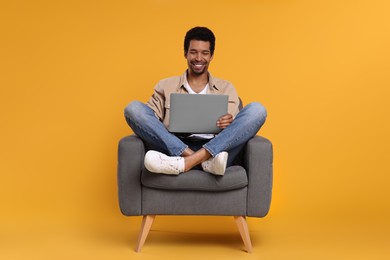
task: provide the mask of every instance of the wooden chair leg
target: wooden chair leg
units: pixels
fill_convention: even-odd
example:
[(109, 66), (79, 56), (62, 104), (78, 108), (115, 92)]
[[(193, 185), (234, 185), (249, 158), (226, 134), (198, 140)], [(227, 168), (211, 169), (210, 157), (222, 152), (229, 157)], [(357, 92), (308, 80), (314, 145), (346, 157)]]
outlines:
[(144, 244), (149, 232), (155, 218), (155, 215), (147, 215), (145, 216), (144, 216), (142, 221), (141, 228), (138, 239), (138, 244), (136, 248), (136, 252), (140, 252)]
[(245, 216), (234, 216), (235, 221), (238, 228), (243, 241), (245, 246), (248, 253), (252, 253), (252, 245), (251, 240), (249, 235), (249, 231)]

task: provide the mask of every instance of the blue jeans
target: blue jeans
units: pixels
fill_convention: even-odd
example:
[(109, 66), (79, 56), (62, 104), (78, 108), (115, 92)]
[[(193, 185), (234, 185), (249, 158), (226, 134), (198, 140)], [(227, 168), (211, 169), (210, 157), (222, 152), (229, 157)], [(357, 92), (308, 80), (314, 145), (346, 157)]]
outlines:
[(146, 105), (138, 101), (132, 101), (125, 109), (125, 117), (127, 122), (134, 132), (137, 135), (142, 139), (148, 150), (155, 150), (171, 156), (180, 156), (188, 146), (194, 151), (198, 151), (202, 147), (208, 151), (213, 157), (224, 150), (229, 153), (227, 166), (231, 166), (235, 158), (240, 152), (248, 140), (255, 136), (265, 121), (267, 116), (266, 109), (260, 103), (254, 102), (247, 105), (239, 112), (231, 124), (212, 139), (206, 139), (196, 140), (179, 137), (169, 132), (161, 121), (155, 115), (153, 110)]

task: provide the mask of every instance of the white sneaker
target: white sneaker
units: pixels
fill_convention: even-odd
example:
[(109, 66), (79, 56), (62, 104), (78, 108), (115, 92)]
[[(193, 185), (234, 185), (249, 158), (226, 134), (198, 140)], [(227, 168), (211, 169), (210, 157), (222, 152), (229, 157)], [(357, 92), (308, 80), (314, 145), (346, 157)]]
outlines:
[(168, 156), (162, 153), (155, 151), (151, 150), (146, 153), (144, 161), (145, 166), (150, 172), (168, 174), (177, 175), (182, 172), (184, 171), (184, 158), (182, 157), (178, 157)]
[(202, 165), (203, 170), (210, 173), (217, 175), (224, 175), (226, 168), (228, 157), (228, 153), (226, 152), (220, 152), (222, 153), (218, 153), (215, 157), (212, 157), (206, 161), (203, 162)]

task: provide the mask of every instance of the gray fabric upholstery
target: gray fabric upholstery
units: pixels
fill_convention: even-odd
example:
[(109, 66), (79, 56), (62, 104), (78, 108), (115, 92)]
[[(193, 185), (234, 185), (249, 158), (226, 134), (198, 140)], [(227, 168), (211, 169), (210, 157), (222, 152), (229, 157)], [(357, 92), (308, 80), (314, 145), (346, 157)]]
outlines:
[(132, 135), (133, 136), (128, 136), (120, 140), (118, 150), (118, 167), (117, 172), (118, 176), (118, 188), (120, 209), (124, 215), (133, 216), (141, 215), (141, 173), (143, 166), (143, 160), (145, 153), (144, 145), (142, 141), (139, 137)]
[(247, 170), (248, 178), (248, 201), (247, 216), (259, 217), (263, 217), (268, 213), (271, 200), (273, 172), (273, 149), (270, 141), (260, 136), (256, 136), (247, 142), (243, 160), (243, 167)]
[[(268, 212), (270, 207), (272, 187), (272, 145), (270, 141), (258, 135), (249, 141), (244, 151), (242, 167), (238, 166), (229, 167), (224, 177), (218, 177), (194, 170), (186, 177), (187, 173), (176, 176), (170, 176), (148, 173), (144, 170), (143, 161), (145, 150), (142, 140), (133, 134), (120, 140), (118, 152), (118, 191), (120, 208), (123, 214), (128, 216), (151, 215), (237, 215), (257, 217), (264, 217)], [(245, 182), (243, 176), (244, 169), (247, 177)], [(180, 186), (190, 190), (178, 190)]]
[(152, 173), (145, 169), (142, 172), (141, 182), (145, 187), (169, 190), (181, 190), (204, 191), (224, 191), (237, 189), (246, 187), (248, 183), (246, 171), (242, 166), (232, 166), (227, 168), (224, 176), (217, 176), (198, 170), (193, 170), (177, 176), (173, 175), (167, 175)]
[(142, 215), (214, 215), (237, 216), (245, 216), (246, 212), (246, 208), (247, 188), (238, 189), (229, 191), (216, 192), (182, 191), (173, 191), (153, 189), (142, 187)]

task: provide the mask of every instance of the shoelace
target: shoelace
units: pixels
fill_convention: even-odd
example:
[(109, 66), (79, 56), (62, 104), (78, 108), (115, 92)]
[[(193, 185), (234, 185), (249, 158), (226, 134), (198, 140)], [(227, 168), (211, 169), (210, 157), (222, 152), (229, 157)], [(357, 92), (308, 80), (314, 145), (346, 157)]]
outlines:
[[(172, 160), (173, 158), (169, 158), (168, 160), (160, 155), (159, 156), (162, 163), (161, 165), (165, 165), (163, 166), (168, 167), (166, 169), (177, 171), (179, 171), (177, 163), (174, 165), (172, 165), (172, 162), (175, 160), (177, 162), (182, 158), (176, 158), (173, 160)], [(167, 162), (168, 163), (163, 163), (163, 162)]]
[(209, 160), (208, 160), (204, 162), (204, 165), (201, 165), (205, 168), (203, 169), (210, 169), (210, 164), (211, 164)]

